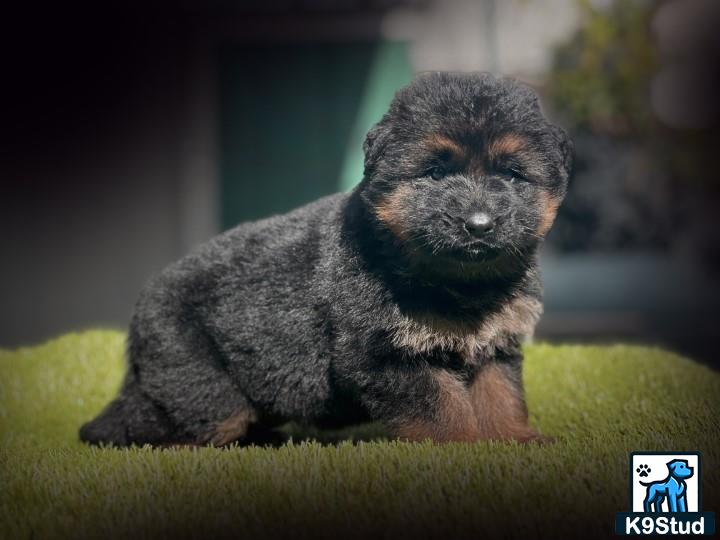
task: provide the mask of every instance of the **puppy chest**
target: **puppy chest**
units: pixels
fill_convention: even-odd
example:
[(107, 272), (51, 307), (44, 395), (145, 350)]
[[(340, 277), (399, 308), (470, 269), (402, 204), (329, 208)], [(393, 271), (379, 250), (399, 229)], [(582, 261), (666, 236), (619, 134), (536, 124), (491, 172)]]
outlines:
[(407, 353), (425, 355), (444, 351), (457, 353), (469, 360), (483, 354), (492, 354), (496, 348), (508, 345), (511, 339), (518, 337), (524, 338), (532, 335), (542, 310), (541, 302), (535, 298), (523, 297), (513, 299), (480, 320), (475, 322), (449, 320), (430, 317), (412, 317), (401, 315), (389, 334), (392, 345)]

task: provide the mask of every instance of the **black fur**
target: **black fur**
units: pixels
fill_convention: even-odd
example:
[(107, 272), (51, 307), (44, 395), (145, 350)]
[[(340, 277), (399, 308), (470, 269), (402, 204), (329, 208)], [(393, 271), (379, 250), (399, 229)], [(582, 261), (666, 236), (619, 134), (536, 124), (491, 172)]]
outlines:
[[(98, 417), (81, 428), (80, 438), (90, 443), (127, 444), (224, 443), (243, 438), (244, 430), (218, 437), (218, 426), (231, 417), (249, 418), (247, 423), (268, 428), (290, 420), (321, 426), (340, 426), (376, 419), (402, 435), (401, 426), (445, 422), (440, 410), (443, 390), (437, 375), (444, 372), (468, 387), (489, 362), (504, 366), (511, 384), (520, 389), (520, 335), (503, 327), (489, 339), (466, 329), (480, 328), (513, 299), (542, 296), (536, 266), (543, 193), (559, 200), (564, 194), (571, 166), (571, 145), (563, 131), (544, 120), (533, 91), (521, 85), (485, 74), (424, 74), (397, 94), (387, 114), (367, 135), (364, 179), (352, 193), (329, 196), (290, 213), (239, 226), (216, 237), (151, 280), (140, 295), (127, 338), (129, 368), (120, 394)], [(497, 220), (492, 233), (481, 240), (470, 238), (462, 220), (474, 210), (485, 210)], [(523, 149), (493, 160), (486, 155), (493, 142), (507, 135), (522, 137)], [(468, 151), (460, 159), (428, 147), (428, 139), (439, 135)], [(378, 217), (378, 210), (401, 185), (405, 190), (389, 214), (400, 222), (394, 228)], [(448, 341), (425, 340), (426, 331), (442, 330)], [(461, 437), (452, 434), (435, 438), (451, 441)]]

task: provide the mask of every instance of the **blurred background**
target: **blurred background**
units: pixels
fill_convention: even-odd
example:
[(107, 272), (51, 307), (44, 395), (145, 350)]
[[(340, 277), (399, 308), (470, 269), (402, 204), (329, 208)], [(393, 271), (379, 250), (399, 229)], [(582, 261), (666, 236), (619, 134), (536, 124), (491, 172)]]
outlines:
[(125, 327), (141, 284), (152, 274), (214, 234), (237, 223), (285, 211), (329, 193), (351, 189), (362, 177), (362, 140), (369, 127), (382, 116), (395, 90), (421, 70), (486, 70), (518, 78), (538, 89), (547, 115), (568, 128), (576, 140), (577, 168), (568, 196), (543, 251), (547, 311), (537, 332), (540, 340), (653, 342), (719, 367), (713, 347), (720, 317), (720, 251), (715, 214), (719, 192), (717, 166), (720, 2), (713, 0), (283, 0), (187, 0), (175, 3), (124, 3), (116, 9), (108, 4), (5, 9), (2, 24), (0, 179), (0, 348), (31, 344), (67, 331), (100, 326)]

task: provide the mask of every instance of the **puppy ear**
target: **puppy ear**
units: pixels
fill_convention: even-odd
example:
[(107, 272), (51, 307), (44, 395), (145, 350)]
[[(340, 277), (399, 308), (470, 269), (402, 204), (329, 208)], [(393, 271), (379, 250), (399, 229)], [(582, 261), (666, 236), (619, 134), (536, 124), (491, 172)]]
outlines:
[(567, 132), (562, 128), (553, 124), (551, 127), (554, 136), (560, 148), (563, 169), (564, 169), (569, 179), (572, 175), (574, 162), (574, 145)]
[(375, 165), (383, 153), (390, 131), (389, 126), (382, 120), (374, 125), (367, 134), (363, 144), (364, 158), (364, 176), (369, 176), (374, 170)]

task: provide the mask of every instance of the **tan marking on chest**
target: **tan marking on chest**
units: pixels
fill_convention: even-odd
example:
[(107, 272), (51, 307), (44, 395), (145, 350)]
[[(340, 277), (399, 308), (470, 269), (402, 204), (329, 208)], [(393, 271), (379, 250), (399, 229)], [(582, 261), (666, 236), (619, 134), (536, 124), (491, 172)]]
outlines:
[(542, 311), (542, 305), (537, 299), (525, 296), (512, 299), (477, 325), (455, 322), (433, 318), (411, 318), (403, 315), (401, 322), (395, 328), (392, 335), (392, 342), (396, 347), (420, 354), (425, 354), (435, 350), (456, 351), (470, 358), (475, 351), (491, 349), (504, 344), (512, 336), (531, 336)]

